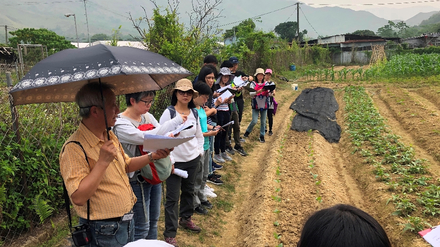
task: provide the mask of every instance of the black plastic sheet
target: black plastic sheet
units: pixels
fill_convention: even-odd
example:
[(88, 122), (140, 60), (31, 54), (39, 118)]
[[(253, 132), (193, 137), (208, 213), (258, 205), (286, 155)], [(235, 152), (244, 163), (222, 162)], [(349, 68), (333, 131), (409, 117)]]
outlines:
[(341, 127), (337, 124), (335, 112), (340, 108), (334, 96), (334, 92), (332, 89), (319, 87), (312, 89), (305, 89), (291, 105), (289, 108), (297, 112), (297, 113), (292, 122), (291, 129), (298, 131), (318, 130), (325, 139), (331, 143), (335, 143), (339, 142), (341, 134)]

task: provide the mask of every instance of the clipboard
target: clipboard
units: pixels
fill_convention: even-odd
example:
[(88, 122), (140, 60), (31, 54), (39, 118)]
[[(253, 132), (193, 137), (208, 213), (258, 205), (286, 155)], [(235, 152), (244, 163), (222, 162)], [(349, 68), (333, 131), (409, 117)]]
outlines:
[(256, 92), (256, 90), (252, 88), (248, 85), (242, 87), (245, 88), (247, 91), (252, 92)]
[(270, 85), (265, 85), (263, 88), (263, 89), (272, 91), (276, 89), (276, 85), (274, 84)]

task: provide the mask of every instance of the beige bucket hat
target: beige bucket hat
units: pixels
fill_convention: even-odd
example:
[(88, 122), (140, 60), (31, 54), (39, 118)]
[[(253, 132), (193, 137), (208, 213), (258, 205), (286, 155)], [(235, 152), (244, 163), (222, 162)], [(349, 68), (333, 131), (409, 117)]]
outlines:
[(263, 74), (264, 75), (265, 74), (264, 69), (260, 68), (257, 68), (255, 74), (254, 73), (255, 78), (258, 74)]
[(177, 81), (174, 88), (173, 89), (173, 94), (175, 90), (179, 90), (184, 92), (187, 91), (193, 91), (193, 98), (194, 98), (198, 97), (198, 93), (197, 91), (193, 89), (193, 85), (191, 81), (188, 79), (184, 78)]

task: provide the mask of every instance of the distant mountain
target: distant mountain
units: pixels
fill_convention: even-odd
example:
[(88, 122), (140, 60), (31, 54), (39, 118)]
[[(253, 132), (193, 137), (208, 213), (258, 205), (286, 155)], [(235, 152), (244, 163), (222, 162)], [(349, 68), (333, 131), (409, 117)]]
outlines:
[(420, 26), (434, 24), (440, 23), (440, 12), (437, 12), (426, 20), (422, 21), (420, 24)]
[(404, 22), (409, 26), (416, 26), (420, 25), (423, 21), (428, 19), (432, 16), (437, 13), (439, 13), (439, 11), (430, 11), (432, 12), (424, 13), (420, 13), (409, 19)]
[[(73, 17), (68, 18), (63, 15), (70, 12), (75, 14), (80, 41), (87, 41), (87, 30), (84, 5), (83, 1), (63, 1), (53, 2), (49, 5), (45, 2), (30, 2), (26, 0), (10, 0), (2, 5), (0, 12), (0, 25), (8, 25), (9, 30), (19, 29), (24, 27), (45, 28), (54, 31), (70, 40), (75, 41), (75, 27)], [(387, 19), (378, 17), (368, 11), (356, 11), (351, 9), (336, 7), (329, 7), (315, 8), (301, 3), (299, 19), (301, 30), (307, 29), (309, 38), (349, 33), (358, 30), (370, 30), (377, 33), (377, 29), (387, 24)], [(271, 32), (278, 24), (288, 21), (296, 21), (296, 9), (291, 0), (283, 0), (271, 1), (269, 6), (267, 0), (253, 0), (251, 5), (248, 0), (224, 0), (219, 7), (222, 11), (219, 23), (223, 30), (229, 29), (246, 19), (261, 15), (256, 21), (257, 29)], [(144, 17), (144, 11), (141, 7), (142, 5), (151, 19), (154, 6), (150, 1), (140, 0), (121, 1), (117, 0), (86, 0), (90, 36), (99, 33), (111, 35), (112, 31), (122, 25), (121, 32), (125, 35), (129, 34), (139, 36), (128, 18), (129, 12), (135, 18)], [(189, 20), (189, 13), (193, 13), (191, 4), (179, 4), (179, 19), (188, 26)], [(166, 7), (168, 0), (155, 0), (159, 6)], [(4, 31), (0, 28), (0, 43), (4, 43)], [(147, 28), (146, 23), (142, 27)]]

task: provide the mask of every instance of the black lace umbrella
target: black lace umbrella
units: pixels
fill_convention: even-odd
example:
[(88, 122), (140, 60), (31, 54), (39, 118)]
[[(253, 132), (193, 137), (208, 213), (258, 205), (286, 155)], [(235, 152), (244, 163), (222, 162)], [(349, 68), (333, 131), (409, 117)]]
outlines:
[(87, 83), (99, 80), (106, 83), (114, 85), (116, 95), (120, 95), (137, 92), (155, 90), (159, 90), (172, 83), (180, 79), (191, 75), (191, 72), (163, 56), (149, 51), (131, 47), (117, 47), (102, 45), (97, 45), (91, 47), (79, 49), (67, 49), (50, 56), (36, 64), (25, 76), (19, 83), (14, 86), (10, 92), (13, 98), (14, 105), (18, 105), (35, 103), (68, 102), (74, 101), (76, 94), (83, 85)]

